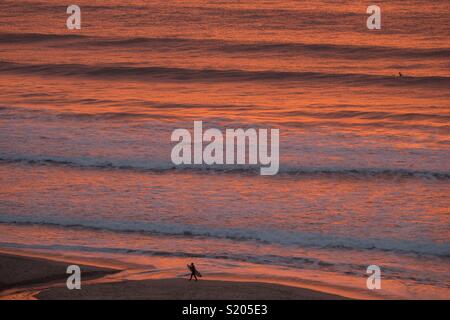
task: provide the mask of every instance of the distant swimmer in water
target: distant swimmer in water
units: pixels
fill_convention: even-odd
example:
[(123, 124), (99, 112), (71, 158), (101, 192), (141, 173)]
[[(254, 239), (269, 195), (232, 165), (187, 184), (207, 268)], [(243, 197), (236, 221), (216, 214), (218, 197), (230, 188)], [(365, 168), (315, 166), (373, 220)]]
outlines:
[(403, 77), (403, 76), (401, 72), (397, 73), (399, 74), (399, 77)]

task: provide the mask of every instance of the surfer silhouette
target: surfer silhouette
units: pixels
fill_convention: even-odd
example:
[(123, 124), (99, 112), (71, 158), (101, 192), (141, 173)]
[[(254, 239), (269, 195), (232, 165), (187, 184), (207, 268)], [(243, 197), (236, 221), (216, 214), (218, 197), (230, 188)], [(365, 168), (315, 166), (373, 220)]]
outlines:
[(403, 77), (402, 73), (400, 71), (399, 73), (399, 77)]
[(201, 275), (196, 268), (193, 262), (190, 262), (192, 263), (187, 265), (187, 266), (191, 273), (189, 281), (191, 281), (194, 276), (196, 282), (197, 281), (198, 281), (197, 275), (199, 277), (201, 277)]

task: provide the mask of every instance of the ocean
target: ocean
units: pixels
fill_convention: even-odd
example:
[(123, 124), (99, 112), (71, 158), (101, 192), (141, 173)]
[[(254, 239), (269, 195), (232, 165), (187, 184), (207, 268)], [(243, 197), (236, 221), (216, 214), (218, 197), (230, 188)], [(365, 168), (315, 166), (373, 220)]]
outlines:
[[(392, 298), (450, 298), (450, 103), (450, 3), (446, 1), (377, 1), (382, 11), (382, 30), (367, 30), (367, 1), (157, 1), (77, 1), (82, 15), (81, 31), (66, 29), (66, 6), (55, 0), (2, 0), (0, 4), (0, 247), (89, 256), (145, 264), (161, 258), (165, 268), (178, 276), (186, 272), (185, 263), (195, 262), (206, 277), (236, 277), (311, 286), (343, 291), (352, 296)], [(272, 128), (280, 130), (280, 170), (276, 176), (261, 176), (253, 166), (173, 165), (170, 156), (174, 143), (169, 139), (176, 128), (192, 130), (194, 121), (203, 121), (204, 128)], [(366, 288), (367, 266), (378, 265), (382, 273), (382, 290), (371, 291)]]

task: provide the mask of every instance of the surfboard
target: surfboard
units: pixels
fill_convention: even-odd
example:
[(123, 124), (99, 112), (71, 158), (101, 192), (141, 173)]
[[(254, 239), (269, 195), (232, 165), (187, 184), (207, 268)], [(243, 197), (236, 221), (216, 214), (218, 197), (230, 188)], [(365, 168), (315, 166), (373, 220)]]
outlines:
[[(195, 271), (195, 275), (199, 277), (202, 277), (201, 273), (196, 270)], [(190, 265), (188, 264), (187, 266), (188, 270), (192, 273), (192, 269)]]

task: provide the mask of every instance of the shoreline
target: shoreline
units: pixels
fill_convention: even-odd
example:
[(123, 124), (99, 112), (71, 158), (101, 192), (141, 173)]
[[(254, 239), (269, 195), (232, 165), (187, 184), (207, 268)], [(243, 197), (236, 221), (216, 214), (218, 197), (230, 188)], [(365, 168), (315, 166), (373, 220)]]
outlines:
[[(107, 299), (171, 300), (208, 300), (213, 299), (234, 300), (247, 299), (268, 300), (333, 300), (350, 299), (342, 296), (304, 288), (251, 280), (240, 281), (234, 280), (232, 281), (200, 278), (199, 282), (189, 281), (185, 278), (169, 278), (132, 280), (119, 277), (122, 272), (128, 272), (122, 268), (109, 268), (88, 263), (75, 261), (69, 258), (65, 259), (54, 259), (41, 254), (20, 251), (13, 253), (9, 250), (0, 250), (0, 299), (28, 299), (49, 300), (84, 299), (88, 300)], [(82, 290), (68, 290), (65, 285), (67, 277), (66, 269), (69, 264), (79, 264), (82, 270)]]
[[(6, 292), (17, 290), (56, 284), (65, 283), (69, 274), (65, 273), (69, 264), (63, 262), (40, 257), (27, 256), (22, 254), (5, 253), (0, 250), (0, 297)], [(88, 280), (97, 279), (121, 271), (118, 270), (103, 268), (91, 265), (82, 264), (83, 274), (83, 279)]]

